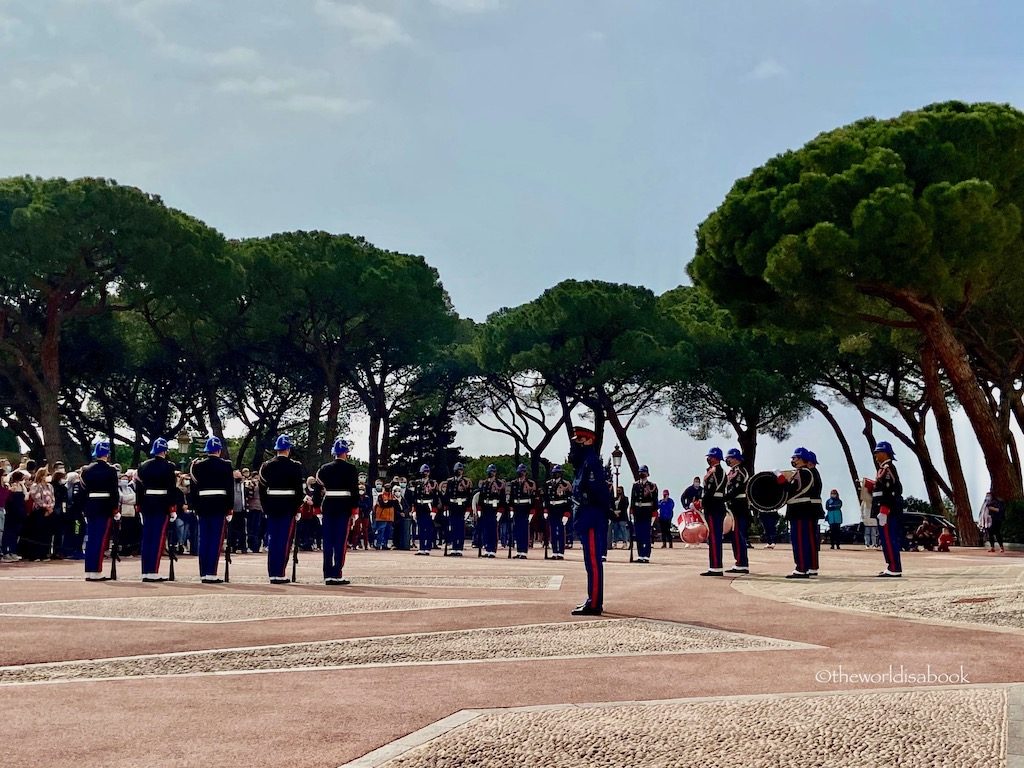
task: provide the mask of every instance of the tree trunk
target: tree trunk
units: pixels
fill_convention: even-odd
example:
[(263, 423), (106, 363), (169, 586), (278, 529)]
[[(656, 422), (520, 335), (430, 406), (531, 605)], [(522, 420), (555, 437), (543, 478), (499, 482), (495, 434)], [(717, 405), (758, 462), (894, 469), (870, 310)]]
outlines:
[(381, 468), (379, 465), (379, 445), (381, 425), (380, 417), (374, 413), (369, 413), (369, 420), (368, 470), (368, 484), (373, 485), (380, 473)]
[(307, 433), (306, 452), (309, 457), (313, 457), (317, 455), (319, 443), (319, 436), (320, 418), (322, 413), (324, 400), (324, 393), (320, 388), (316, 388), (311, 395), (311, 400), (307, 425)]
[(320, 452), (321, 458), (329, 456), (333, 441), (338, 433), (338, 428), (341, 400), (341, 387), (335, 376), (328, 376), (328, 408), (326, 418), (324, 434)]
[(744, 458), (744, 464), (750, 473), (754, 473), (755, 469), (758, 437), (757, 430), (748, 428), (744, 430), (741, 425), (735, 423), (732, 425), (737, 435), (738, 446)]
[(39, 425), (43, 440), (42, 448), (44, 452), (46, 462), (54, 462), (61, 459), (62, 434), (57, 394), (48, 391), (44, 392), (40, 391), (37, 395), (39, 404)]
[(935, 416), (944, 458), (953, 492), (953, 500), (957, 527), (962, 544), (969, 546), (977, 546), (980, 542), (979, 532), (975, 523), (966, 483), (963, 473), (952, 420), (941, 384), (936, 355), (931, 345), (925, 344), (922, 348), (921, 357), (925, 388)]
[(843, 450), (846, 460), (850, 477), (854, 487), (854, 497), (859, 499), (859, 476), (854, 458), (849, 444), (838, 422), (831, 413), (827, 404), (817, 398), (811, 398), (809, 403), (824, 416), (832, 428)]
[(1022, 490), (1009, 459), (1000, 424), (992, 411), (964, 346), (956, 336), (953, 329), (940, 311), (908, 294), (900, 294), (896, 302), (913, 317), (926, 341), (926, 347), (947, 375), (954, 394), (964, 409), (981, 447), (991, 479), (993, 492), (1000, 498), (1013, 500), (1021, 498)]
[(609, 405), (605, 410), (607, 423), (611, 425), (634, 479), (635, 482), (639, 477), (639, 463), (626, 430), (622, 424), (616, 411)]
[(940, 486), (938, 471), (933, 462), (930, 451), (927, 446), (925, 433), (926, 427), (924, 421), (912, 422), (908, 421), (915, 448), (915, 454), (919, 462), (930, 506), (936, 514), (944, 514), (943, 496)]

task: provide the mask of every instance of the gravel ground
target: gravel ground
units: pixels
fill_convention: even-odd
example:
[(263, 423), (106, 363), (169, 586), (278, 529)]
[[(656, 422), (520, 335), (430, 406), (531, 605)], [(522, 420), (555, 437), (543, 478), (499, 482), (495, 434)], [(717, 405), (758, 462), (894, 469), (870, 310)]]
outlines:
[(782, 640), (738, 634), (680, 624), (639, 619), (572, 622), (339, 640), (254, 648), (188, 652), (164, 656), (158, 655), (57, 663), (47, 663), (0, 668), (0, 684), (117, 677), (348, 666), (537, 658), (686, 653), (741, 650), (791, 649), (804, 646)]
[(1014, 584), (964, 588), (935, 591), (918, 589), (895, 592), (834, 592), (802, 595), (800, 599), (823, 604), (898, 616), (907, 616), (1024, 629), (1024, 585)]
[(487, 714), (383, 764), (389, 768), (459, 768), (463, 766), (539, 766), (563, 768), (642, 765), (646, 768), (697, 766), (704, 768), (876, 768), (883, 766), (934, 768), (996, 768), (1003, 765), (1003, 729), (1006, 707), (1003, 689), (962, 689), (811, 697), (778, 697), (760, 700), (570, 708), (562, 710)]
[(140, 621), (165, 621), (195, 623), (246, 621), (298, 617), (466, 607), (501, 604), (506, 601), (441, 599), (282, 595), (255, 595), (223, 594), (215, 595), (116, 598), (101, 598), (85, 600), (67, 600), (0, 604), (0, 615), (11, 615), (41, 617), (118, 619)]

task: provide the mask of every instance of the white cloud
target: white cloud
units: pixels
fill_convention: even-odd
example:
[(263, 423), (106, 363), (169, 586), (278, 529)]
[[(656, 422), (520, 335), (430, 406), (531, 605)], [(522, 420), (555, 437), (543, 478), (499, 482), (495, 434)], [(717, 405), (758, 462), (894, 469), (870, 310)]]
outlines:
[(272, 102), (272, 106), (278, 109), (295, 112), (316, 113), (333, 116), (342, 116), (354, 114), (364, 110), (367, 105), (363, 102), (355, 102), (339, 97), (314, 94), (297, 93), (282, 99)]
[(383, 13), (370, 10), (361, 5), (339, 3), (332, 0), (316, 0), (314, 10), (326, 21), (349, 32), (352, 43), (363, 48), (374, 49), (393, 44), (409, 43), (411, 39), (395, 18)]
[(95, 90), (95, 86), (90, 83), (87, 74), (83, 70), (70, 73), (52, 72), (40, 75), (35, 75), (27, 77), (19, 76), (12, 77), (8, 82), (8, 86), (21, 94), (38, 98), (43, 98), (55, 92), (77, 89), (84, 89)]
[(262, 96), (276, 95), (293, 91), (298, 85), (294, 79), (288, 78), (275, 78), (264, 76), (259, 76), (251, 78), (230, 78), (219, 81), (215, 86), (215, 90), (222, 93), (242, 93), (251, 95)]
[(767, 58), (758, 63), (747, 75), (748, 78), (756, 80), (765, 80), (786, 75), (788, 70), (774, 58)]
[(0, 42), (12, 42), (23, 34), (28, 31), (28, 27), (19, 19), (9, 15), (0, 14)]
[(462, 13), (478, 13), (496, 10), (501, 6), (501, 0), (431, 0), (433, 4), (451, 11)]

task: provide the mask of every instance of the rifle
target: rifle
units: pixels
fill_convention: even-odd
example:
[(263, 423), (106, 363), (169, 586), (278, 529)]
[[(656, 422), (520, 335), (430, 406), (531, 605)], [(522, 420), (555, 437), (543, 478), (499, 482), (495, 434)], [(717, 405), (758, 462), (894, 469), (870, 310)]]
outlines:
[(165, 540), (166, 549), (169, 562), (169, 574), (168, 581), (173, 582), (175, 581), (175, 570), (174, 565), (177, 559), (177, 555), (175, 551), (175, 547)]
[(231, 557), (230, 534), (230, 523), (225, 516), (224, 527), (224, 531), (222, 537), (224, 543), (225, 571), (224, 583), (230, 583), (230, 566), (232, 561)]
[(507, 508), (508, 522), (508, 551), (507, 555), (508, 559), (512, 559), (512, 552), (514, 536), (514, 512), (511, 508)]
[(117, 581), (117, 563), (120, 559), (119, 552), (120, 526), (120, 521), (113, 521), (113, 528), (111, 542), (111, 572), (109, 580), (113, 581)]
[[(293, 527), (292, 548), (292, 561), (291, 582), (295, 583), (297, 579), (298, 551), (297, 537), (298, 529), (298, 520)], [(347, 545), (347, 536), (346, 538), (346, 547)]]
[(629, 536), (629, 562), (634, 563), (634, 525), (632, 516), (628, 516), (627, 520)]
[(548, 560), (549, 558), (550, 527), (548, 521), (548, 513), (542, 513), (544, 522), (544, 559)]
[(447, 507), (444, 511), (444, 522), (443, 526), (444, 534), (444, 551), (443, 556), (446, 557), (448, 556), (449, 539), (451, 534), (451, 530), (449, 514)]

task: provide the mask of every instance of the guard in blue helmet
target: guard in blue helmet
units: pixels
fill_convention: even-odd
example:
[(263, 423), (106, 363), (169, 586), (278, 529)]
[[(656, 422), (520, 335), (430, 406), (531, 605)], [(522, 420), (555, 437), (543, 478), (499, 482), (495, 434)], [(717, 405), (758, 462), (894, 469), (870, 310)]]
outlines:
[(407, 491), (405, 500), (409, 508), (415, 510), (415, 518), (419, 543), (419, 549), (416, 554), (422, 556), (429, 556), (436, 540), (435, 520), (438, 510), (439, 491), (438, 482), (430, 477), (431, 471), (429, 465), (423, 464), (419, 469), (421, 477), (410, 485)]
[[(659, 489), (657, 485), (649, 480), (649, 469), (645, 464), (639, 467), (637, 481), (633, 484), (630, 495), (631, 512), (637, 556), (634, 562), (639, 563), (649, 563), (652, 550), (652, 525), (658, 514)], [(663, 545), (670, 543), (663, 540)]]
[(788, 473), (783, 472), (777, 473), (778, 482), (787, 486), (787, 508), (786, 515), (790, 528), (790, 535), (794, 561), (794, 571), (786, 579), (803, 579), (811, 577), (815, 558), (815, 530), (817, 526), (817, 512), (814, 501), (821, 498), (821, 479), (809, 464), (810, 452), (802, 447), (797, 447), (791, 457), (791, 464), (795, 471)]
[(84, 512), (86, 520), (85, 577), (86, 581), (102, 581), (108, 579), (103, 574), (103, 558), (108, 548), (114, 521), (120, 519), (119, 508), (119, 479), (117, 470), (110, 464), (111, 445), (108, 440), (102, 439), (94, 443), (92, 451), (93, 462), (82, 471), (79, 492), (85, 494)]
[(733, 517), (734, 523), (731, 539), (731, 543), (735, 564), (728, 572), (735, 574), (749, 574), (748, 549), (749, 528), (751, 515), (746, 496), (746, 489), (750, 474), (744, 465), (744, 456), (738, 448), (730, 448), (726, 455), (725, 461), (729, 468), (726, 478), (725, 500), (727, 508)]
[(703, 490), (703, 508), (708, 528), (709, 568), (700, 575), (709, 576), (723, 576), (724, 572), (722, 551), (724, 522), (727, 511), (725, 496), (727, 477), (723, 465), (723, 453), (719, 447), (712, 447), (706, 455), (708, 468), (702, 480)]
[(537, 485), (528, 475), (528, 470), (525, 464), (519, 464), (516, 469), (517, 477), (509, 483), (508, 496), (512, 513), (512, 536), (514, 540), (516, 551), (515, 559), (527, 559), (531, 523), (535, 514), (538, 500), (538, 492)]
[(223, 583), (218, 576), (220, 559), (227, 527), (232, 517), (234, 494), (234, 482), (231, 462), (221, 457), (223, 446), (220, 439), (211, 435), (203, 448), (206, 455), (193, 461), (190, 470), (190, 507), (196, 512), (198, 520), (198, 555), (201, 583)]
[(439, 490), (445, 508), (446, 533), (449, 550), (448, 555), (452, 557), (462, 557), (465, 540), (465, 521), (467, 512), (472, 508), (473, 485), (469, 478), (465, 476), (465, 468), (463, 462), (456, 462), (453, 468), (454, 474), (442, 483)]
[(262, 506), (266, 515), (267, 547), (268, 558), (267, 562), (269, 581), (274, 584), (285, 584), (289, 582), (286, 572), (290, 548), (298, 545), (295, 541), (295, 526), (301, 515), (300, 510), (304, 497), (306, 472), (300, 463), (290, 458), (292, 442), (288, 435), (280, 435), (275, 442), (275, 457), (263, 463), (259, 472), (259, 490)]
[(877, 575), (883, 577), (902, 577), (901, 548), (904, 535), (902, 484), (894, 464), (895, 458), (891, 444), (886, 441), (879, 441), (874, 448), (873, 457), (877, 466), (872, 493), (872, 503), (871, 516), (877, 518), (882, 548), (887, 567)]
[(142, 522), (141, 565), (143, 582), (161, 582), (166, 580), (159, 573), (161, 559), (165, 548), (167, 528), (176, 503), (176, 474), (174, 464), (167, 459), (168, 443), (164, 438), (157, 438), (153, 442), (150, 452), (151, 458), (141, 464), (136, 477), (136, 493), (139, 500), (139, 511)]
[(556, 560), (563, 560), (564, 556), (566, 540), (566, 529), (571, 517), (571, 510), (572, 484), (563, 477), (563, 470), (561, 465), (554, 465), (551, 470), (551, 476), (544, 485), (544, 517), (548, 524), (552, 558)]
[(347, 442), (338, 437), (331, 446), (334, 460), (321, 466), (315, 476), (313, 505), (322, 510), (323, 570), (325, 584), (329, 586), (345, 585), (351, 582), (342, 576), (348, 547), (348, 536), (353, 517), (353, 511), (358, 504), (359, 492), (358, 469), (348, 462), (349, 446)]
[(478, 518), (477, 522), (480, 533), (479, 543), (481, 556), (493, 559), (496, 555), (497, 543), (497, 524), (498, 516), (504, 512), (506, 503), (506, 483), (498, 477), (496, 464), (489, 464), (487, 468), (487, 477), (479, 483), (478, 494), (479, 499)]
[(604, 592), (602, 554), (607, 548), (608, 513), (612, 500), (602, 463), (596, 449), (596, 434), (592, 428), (576, 424), (573, 429), (573, 434), (570, 452), (570, 461), (577, 469), (573, 484), (573, 502), (575, 509), (575, 529), (581, 543), (587, 575), (587, 599), (572, 611), (572, 615), (602, 615)]

